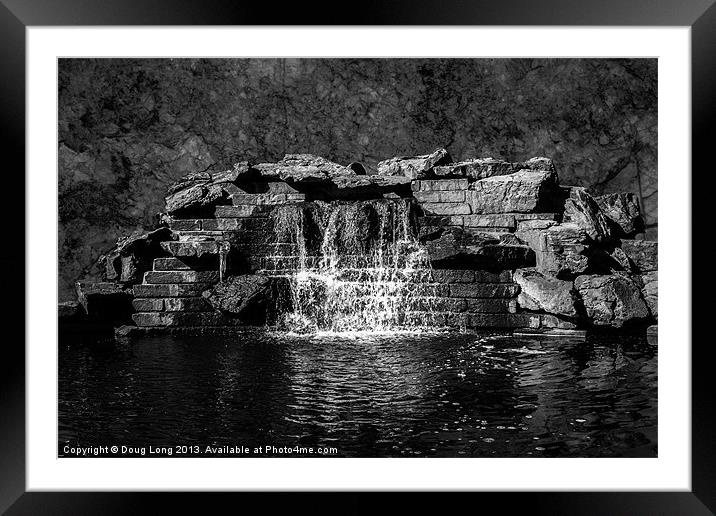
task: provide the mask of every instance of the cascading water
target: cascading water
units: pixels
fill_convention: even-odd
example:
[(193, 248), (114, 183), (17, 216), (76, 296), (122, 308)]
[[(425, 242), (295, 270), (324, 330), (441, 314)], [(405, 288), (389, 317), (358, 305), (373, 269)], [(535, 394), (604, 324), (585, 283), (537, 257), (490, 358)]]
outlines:
[(414, 313), (430, 312), (431, 299), (420, 295), (421, 285), (430, 280), (431, 270), (427, 252), (419, 245), (411, 223), (410, 201), (400, 199), (343, 203), (307, 203), (300, 205), (278, 207), (272, 214), (277, 242), (291, 243), (297, 254), (289, 270), (280, 271), (288, 279), (289, 307), (283, 317), (283, 324), (292, 331), (390, 331), (398, 329), (414, 329), (427, 326), (425, 318)]

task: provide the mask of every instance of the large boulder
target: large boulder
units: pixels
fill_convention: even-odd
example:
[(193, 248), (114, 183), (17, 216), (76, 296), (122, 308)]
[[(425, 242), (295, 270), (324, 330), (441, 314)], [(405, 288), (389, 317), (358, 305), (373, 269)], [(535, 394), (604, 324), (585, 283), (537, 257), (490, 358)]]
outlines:
[(395, 176), (403, 176), (412, 179), (425, 179), (430, 177), (432, 169), (437, 166), (450, 163), (452, 160), (447, 150), (441, 148), (427, 155), (395, 157), (379, 162), (377, 166), (378, 175)]
[(635, 271), (644, 273), (658, 270), (658, 244), (656, 241), (636, 240), (621, 240), (621, 248), (629, 259)]
[(542, 228), (531, 228), (521, 229), (515, 232), (515, 236), (528, 245), (535, 251), (536, 269), (541, 273), (548, 276), (569, 278), (587, 271), (589, 266), (588, 247), (587, 248), (588, 238), (585, 231), (574, 223), (565, 223)]
[(565, 202), (564, 221), (573, 223), (582, 228), (591, 239), (595, 241), (603, 241), (608, 239), (611, 235), (611, 229), (608, 220), (601, 210), (596, 200), (581, 187), (571, 187), (570, 196)]
[(509, 233), (498, 235), (481, 232), (466, 231), (461, 228), (451, 227), (444, 227), (438, 229), (427, 237), (424, 243), (429, 259), (434, 267), (443, 268), (477, 269), (491, 271), (513, 270), (517, 268), (533, 266), (535, 262), (535, 256), (533, 251)]
[(628, 324), (647, 320), (649, 316), (649, 310), (642, 296), (640, 285), (632, 278), (625, 274), (614, 274), (610, 275), (583, 275), (576, 278), (574, 284), (582, 299), (588, 319), (596, 326), (620, 328)]
[(520, 292), (518, 296), (518, 304), (522, 307), (529, 310), (539, 310), (558, 315), (574, 317), (578, 314), (575, 303), (577, 298), (572, 281), (565, 281), (553, 277), (545, 276), (533, 268), (515, 270), (514, 280), (520, 287)]
[(612, 229), (615, 236), (624, 237), (631, 237), (644, 231), (644, 222), (641, 215), (638, 198), (633, 193), (614, 193), (595, 197), (595, 199), (602, 212), (611, 222)]
[(98, 263), (102, 266), (106, 281), (132, 284), (141, 282), (144, 272), (151, 269), (153, 259), (165, 255), (165, 251), (161, 248), (161, 242), (172, 239), (172, 231), (165, 226), (151, 231), (137, 231), (126, 237), (120, 238), (114, 248), (98, 258)]
[(263, 163), (252, 166), (252, 170), (256, 172), (265, 180), (279, 180), (291, 183), (316, 182), (328, 182), (335, 178), (356, 175), (355, 168), (341, 165), (321, 157), (310, 154), (286, 154), (282, 160), (276, 163)]
[(249, 274), (229, 277), (226, 281), (217, 284), (212, 288), (206, 291), (202, 295), (214, 309), (233, 315), (244, 315), (253, 308), (259, 309), (268, 305), (273, 298), (272, 279), (266, 276)]
[(484, 179), (489, 177), (512, 174), (524, 169), (549, 171), (554, 172), (555, 168), (551, 159), (542, 157), (535, 157), (523, 162), (509, 162), (488, 157), (489, 158), (478, 158), (434, 167), (433, 170), (434, 175), (439, 178), (460, 178), (465, 177), (474, 180)]
[(652, 315), (656, 319), (658, 319), (658, 271), (653, 271), (642, 275), (641, 277), (642, 285), (642, 293), (645, 301)]
[(201, 172), (188, 174), (170, 186), (165, 197), (165, 211), (171, 214), (193, 210), (205, 209), (224, 202), (228, 200), (229, 192), (225, 189), (226, 185), (232, 184), (241, 176), (250, 172), (251, 168), (248, 162), (239, 162), (230, 170), (218, 172)]
[(513, 174), (490, 177), (473, 182), (466, 193), (466, 200), (474, 214), (501, 213), (525, 213), (541, 211), (549, 211), (557, 184), (557, 177), (554, 172), (523, 169)]

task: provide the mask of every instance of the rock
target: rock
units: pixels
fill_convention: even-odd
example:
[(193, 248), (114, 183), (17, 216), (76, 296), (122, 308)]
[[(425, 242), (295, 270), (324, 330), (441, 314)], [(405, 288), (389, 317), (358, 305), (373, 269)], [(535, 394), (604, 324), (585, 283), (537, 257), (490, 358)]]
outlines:
[(472, 180), (478, 180), (490, 177), (503, 175), (512, 174), (524, 169), (554, 172), (555, 168), (550, 158), (536, 157), (524, 162), (509, 162), (492, 158), (478, 158), (434, 167), (433, 172), (435, 176), (449, 178), (468, 178)]
[(65, 321), (70, 321), (78, 319), (83, 315), (83, 309), (80, 303), (76, 301), (67, 301), (58, 303), (58, 319), (60, 322)]
[(515, 236), (527, 244), (535, 252), (536, 268), (542, 274), (555, 277), (569, 277), (586, 272), (589, 266), (589, 259), (586, 253), (588, 249), (586, 245), (588, 239), (584, 230), (574, 224), (566, 223), (548, 227), (544, 229), (521, 229), (515, 232)]
[(149, 232), (137, 231), (126, 237), (120, 238), (114, 248), (100, 257), (97, 262), (104, 268), (105, 280), (131, 284), (141, 282), (143, 273), (151, 269), (153, 259), (165, 255), (160, 242), (172, 239), (172, 233), (169, 228), (163, 227)]
[(641, 215), (638, 198), (633, 193), (616, 193), (594, 197), (604, 215), (612, 222), (611, 226), (614, 234), (619, 237), (632, 237), (644, 231), (644, 222)]
[(635, 270), (641, 273), (644, 273), (658, 270), (658, 243), (655, 241), (639, 240), (621, 240), (621, 248), (629, 259)]
[(165, 202), (165, 209), (167, 213), (186, 212), (192, 210), (200, 210), (224, 203), (228, 200), (229, 193), (224, 186), (231, 184), (241, 176), (250, 172), (251, 168), (248, 162), (239, 162), (230, 170), (219, 172), (203, 172), (187, 174), (169, 187)]
[(90, 282), (78, 281), (76, 284), (76, 290), (79, 302), (90, 319), (111, 322), (128, 320), (133, 310), (131, 305), (132, 297), (131, 288), (126, 288), (120, 284), (107, 282)]
[(656, 319), (658, 319), (658, 271), (652, 271), (640, 276), (643, 284), (642, 290), (642, 294), (652, 316)]
[(614, 274), (610, 275), (583, 275), (576, 278), (574, 284), (582, 299), (589, 320), (596, 326), (620, 328), (628, 324), (646, 320), (649, 316), (649, 310), (642, 296), (640, 287), (632, 278), (624, 274)]
[(534, 252), (527, 246), (523, 245), (515, 239), (509, 239), (513, 236), (507, 233), (502, 239), (486, 233), (477, 233), (453, 227), (444, 227), (435, 231), (425, 243), (429, 258), (434, 267), (441, 268), (476, 269), (494, 272), (524, 267), (533, 266), (535, 258)]
[(519, 305), (530, 310), (540, 310), (550, 313), (574, 318), (577, 314), (575, 303), (577, 298), (571, 281), (565, 281), (543, 275), (533, 268), (516, 270), (514, 274), (514, 280), (520, 287), (520, 292), (518, 298)]
[(658, 325), (653, 325), (648, 327), (647, 326), (646, 334), (648, 343), (653, 346), (658, 346)]
[[(325, 189), (323, 197), (328, 200), (337, 199), (346, 199), (350, 200), (379, 198), (389, 194), (396, 194), (397, 197), (409, 197), (411, 180), (407, 177), (399, 176), (367, 175), (362, 175), (341, 175), (332, 177), (330, 181), (330, 185), (333, 189)], [(319, 198), (315, 193), (312, 197)]]
[(588, 194), (584, 188), (580, 187), (571, 187), (570, 196), (565, 203), (564, 221), (573, 223), (583, 229), (592, 240), (600, 242), (608, 239), (611, 235), (611, 229), (607, 218), (601, 211), (598, 204), (592, 196)]
[(345, 176), (349, 177), (358, 175), (353, 168), (340, 165), (322, 157), (309, 154), (286, 154), (282, 160), (276, 163), (262, 163), (252, 167), (263, 179), (278, 180), (294, 183), (326, 182)]
[(470, 185), (470, 189), (466, 193), (466, 200), (474, 214), (548, 211), (552, 201), (553, 193), (557, 185), (556, 175), (552, 172), (544, 171), (534, 171), (524, 169), (513, 174), (490, 177), (476, 181)]
[(426, 179), (430, 177), (430, 172), (435, 166), (446, 164), (452, 161), (450, 156), (445, 149), (441, 148), (430, 154), (417, 156), (403, 157), (395, 157), (379, 162), (377, 166), (378, 175), (391, 176), (403, 176), (412, 179)]
[(257, 275), (241, 275), (229, 277), (226, 281), (203, 293), (203, 297), (216, 309), (234, 315), (239, 315), (243, 313), (249, 308), (267, 305), (273, 299), (271, 279), (265, 276)]
[(523, 167), (532, 170), (540, 170), (544, 171), (557, 172), (553, 162), (550, 158), (542, 157), (533, 157), (524, 162)]

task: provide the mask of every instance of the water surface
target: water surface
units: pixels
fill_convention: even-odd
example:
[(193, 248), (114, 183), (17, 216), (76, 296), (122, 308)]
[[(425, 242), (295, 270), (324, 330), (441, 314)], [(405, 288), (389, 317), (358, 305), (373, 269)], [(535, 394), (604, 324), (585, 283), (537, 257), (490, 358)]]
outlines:
[[(69, 456), (64, 447), (119, 446), (153, 447), (196, 446), (188, 451), (193, 456), (218, 456), (204, 451), (207, 446), (245, 446), (252, 457), (257, 446), (320, 448), (337, 457), (620, 457), (627, 456), (652, 457), (657, 455), (657, 351), (640, 338), (591, 337), (585, 342), (566, 340), (535, 340), (498, 334), (368, 334), (299, 336), (248, 330), (242, 335), (226, 337), (167, 337), (145, 338), (126, 343), (61, 335), (59, 361), (59, 456)], [(314, 454), (283, 451), (260, 456), (310, 456)]]

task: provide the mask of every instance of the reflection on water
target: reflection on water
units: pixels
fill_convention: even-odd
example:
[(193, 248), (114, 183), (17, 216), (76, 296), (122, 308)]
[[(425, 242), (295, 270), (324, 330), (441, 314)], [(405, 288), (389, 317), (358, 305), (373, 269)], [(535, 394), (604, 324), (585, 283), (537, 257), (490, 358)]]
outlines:
[(64, 337), (60, 340), (59, 415), (60, 455), (64, 443), (83, 446), (119, 443), (146, 445), (258, 445), (336, 447), (340, 456), (437, 456), (441, 457), (498, 456), (657, 456), (657, 359), (655, 349), (639, 338), (590, 337), (586, 342), (559, 340), (540, 341), (495, 334), (331, 334), (300, 336), (253, 331), (234, 337), (148, 338), (124, 344)]

